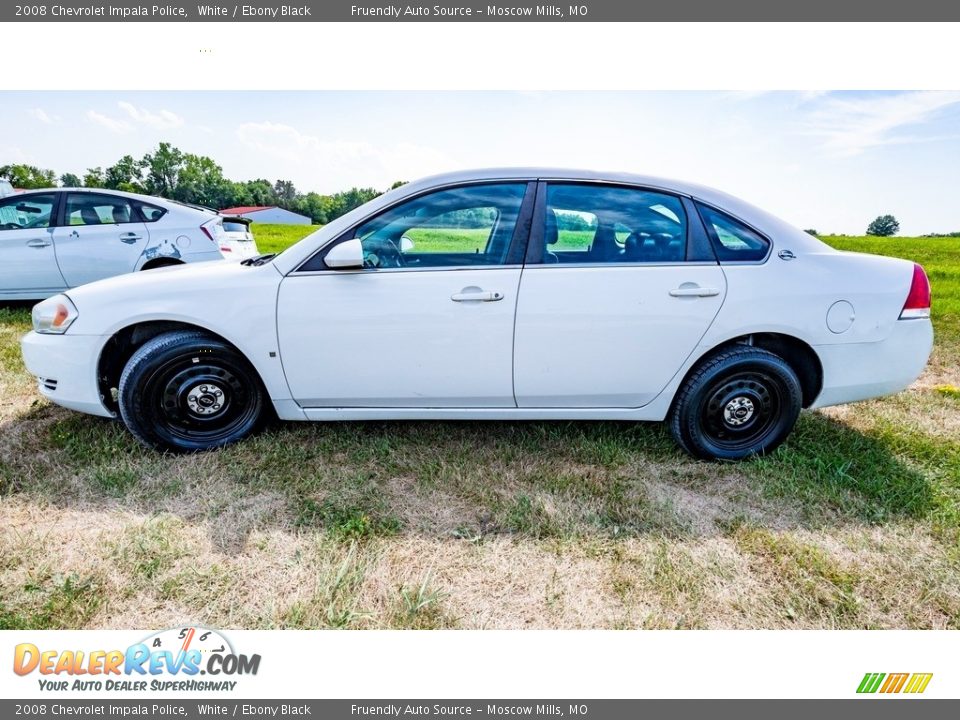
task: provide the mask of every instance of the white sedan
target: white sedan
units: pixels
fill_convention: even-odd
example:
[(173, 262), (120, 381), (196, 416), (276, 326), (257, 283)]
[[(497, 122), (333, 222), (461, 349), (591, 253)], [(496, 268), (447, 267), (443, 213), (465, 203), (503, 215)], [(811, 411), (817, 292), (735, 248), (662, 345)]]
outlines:
[(120, 416), (135, 436), (152, 448), (188, 451), (222, 446), (248, 436), (271, 410), (282, 420), (457, 419), (551, 419), (667, 421), (679, 445), (697, 457), (735, 459), (771, 451), (788, 436), (801, 410), (897, 393), (918, 378), (931, 352), (930, 292), (924, 270), (910, 261), (837, 251), (756, 207), (707, 187), (643, 176), (543, 169), (499, 170), (450, 173), (405, 185), (336, 220), (278, 255), (114, 278), (63, 293), (34, 307), (34, 329), (21, 342), (26, 365), (38, 379), (40, 394), (67, 408), (107, 417)]
[(45, 298), (63, 290), (124, 273), (186, 263), (248, 257), (258, 253), (253, 242), (236, 242), (223, 234), (223, 218), (212, 211), (158, 198), (109, 190), (57, 188), (23, 193), (0, 199), (0, 300)]

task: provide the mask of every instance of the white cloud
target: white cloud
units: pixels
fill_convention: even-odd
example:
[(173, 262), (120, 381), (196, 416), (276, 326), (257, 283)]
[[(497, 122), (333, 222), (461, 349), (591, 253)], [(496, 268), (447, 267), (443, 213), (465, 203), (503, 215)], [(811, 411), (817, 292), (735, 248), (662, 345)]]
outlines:
[(28, 110), (28, 114), (34, 119), (46, 125), (52, 125), (58, 123), (60, 118), (51, 116), (44, 110), (42, 108), (36, 107)]
[(162, 109), (157, 112), (152, 112), (144, 108), (137, 107), (131, 103), (124, 101), (119, 101), (118, 106), (134, 121), (158, 129), (165, 130), (183, 126), (184, 122), (183, 118), (168, 110)]
[(275, 174), (294, 180), (296, 184), (323, 192), (342, 189), (355, 185), (373, 185), (382, 189), (397, 180), (408, 180), (449, 169), (457, 166), (446, 155), (434, 149), (409, 143), (401, 143), (386, 147), (372, 143), (341, 140), (323, 140), (316, 136), (302, 133), (292, 126), (268, 121), (244, 123), (237, 128), (237, 136), (244, 145), (269, 161), (269, 165), (278, 168)]
[(89, 120), (114, 133), (119, 133), (128, 132), (131, 128), (129, 123), (116, 119), (93, 110), (89, 110), (86, 115)]
[(928, 122), (941, 110), (960, 103), (960, 92), (915, 91), (889, 95), (871, 95), (856, 97), (844, 97), (832, 96), (807, 115), (803, 129), (805, 133), (822, 138), (825, 147), (830, 151), (843, 156), (857, 155), (872, 147), (927, 141), (935, 138), (928, 136), (906, 134), (903, 130)]

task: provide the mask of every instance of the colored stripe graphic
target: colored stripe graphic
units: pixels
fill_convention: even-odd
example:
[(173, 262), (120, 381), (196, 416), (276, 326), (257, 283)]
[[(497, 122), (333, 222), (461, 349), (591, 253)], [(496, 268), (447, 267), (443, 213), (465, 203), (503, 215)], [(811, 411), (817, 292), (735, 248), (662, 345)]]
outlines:
[(903, 692), (907, 693), (923, 693), (932, 678), (933, 673), (914, 673)]
[(856, 692), (859, 693), (872, 693), (876, 692), (885, 676), (885, 673), (866, 673)]
[(931, 680), (933, 673), (892, 673), (888, 675), (883, 673), (866, 673), (856, 691), (860, 694), (870, 694), (875, 693), (888, 694), (905, 693), (916, 694), (923, 693)]
[(880, 690), (881, 693), (899, 693), (909, 677), (909, 673), (890, 673)]

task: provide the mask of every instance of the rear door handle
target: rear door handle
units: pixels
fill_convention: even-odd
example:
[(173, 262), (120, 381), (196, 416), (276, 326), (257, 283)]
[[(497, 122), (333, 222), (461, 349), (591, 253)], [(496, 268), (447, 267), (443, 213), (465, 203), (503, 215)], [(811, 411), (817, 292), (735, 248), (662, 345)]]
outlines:
[(120, 236), (121, 241), (127, 244), (134, 244), (143, 237), (135, 233), (130, 232)]
[(52, 243), (49, 239), (39, 238), (37, 239), (32, 239), (27, 241), (26, 245), (33, 248), (42, 248), (50, 246)]
[(491, 292), (482, 291), (480, 292), (462, 292), (451, 294), (451, 300), (455, 302), (492, 302), (502, 300), (504, 296), (503, 293), (491, 291)]
[(720, 295), (720, 290), (715, 288), (694, 286), (686, 287), (682, 286), (671, 290), (670, 289), (669, 294), (674, 297), (710, 297)]

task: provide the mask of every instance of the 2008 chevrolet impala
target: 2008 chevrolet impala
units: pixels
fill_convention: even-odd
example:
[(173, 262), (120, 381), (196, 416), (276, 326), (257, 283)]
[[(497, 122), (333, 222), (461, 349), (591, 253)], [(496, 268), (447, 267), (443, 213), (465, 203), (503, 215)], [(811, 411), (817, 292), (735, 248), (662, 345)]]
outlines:
[(69, 290), (34, 307), (34, 330), (22, 340), (24, 358), (45, 397), (68, 408), (101, 416), (120, 416), (134, 435), (150, 447), (183, 451), (219, 447), (251, 434), (270, 410), (284, 420), (443, 419), (576, 419), (667, 420), (678, 444), (697, 457), (735, 459), (772, 450), (788, 436), (802, 407), (815, 408), (896, 393), (922, 372), (932, 347), (929, 285), (923, 269), (909, 261), (836, 251), (756, 207), (710, 188), (651, 177), (542, 169), (467, 171), (429, 178), (396, 189), (329, 224), (280, 254), (113, 278)]

